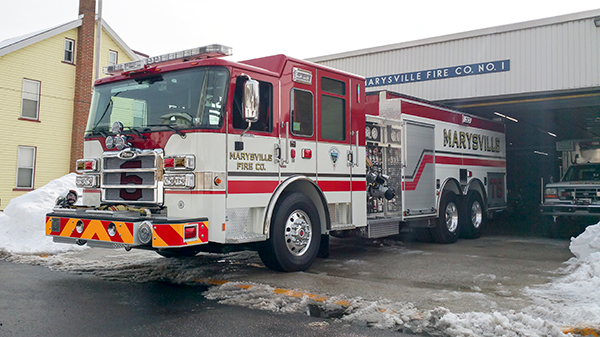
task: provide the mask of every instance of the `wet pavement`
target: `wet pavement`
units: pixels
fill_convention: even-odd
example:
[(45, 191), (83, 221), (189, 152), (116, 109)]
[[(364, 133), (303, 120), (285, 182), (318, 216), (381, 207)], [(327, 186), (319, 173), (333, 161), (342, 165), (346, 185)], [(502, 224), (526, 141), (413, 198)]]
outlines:
[(236, 306), (224, 305), (205, 299), (202, 294), (207, 288), (198, 284), (192, 285), (155, 281), (142, 283), (108, 280), (88, 274), (76, 274), (54, 271), (44, 267), (0, 261), (0, 336), (55, 336), (59, 337), (82, 336), (288, 336), (408, 336), (391, 331), (371, 329), (365, 326), (344, 323), (328, 319), (311, 317), (302, 313), (280, 314)]

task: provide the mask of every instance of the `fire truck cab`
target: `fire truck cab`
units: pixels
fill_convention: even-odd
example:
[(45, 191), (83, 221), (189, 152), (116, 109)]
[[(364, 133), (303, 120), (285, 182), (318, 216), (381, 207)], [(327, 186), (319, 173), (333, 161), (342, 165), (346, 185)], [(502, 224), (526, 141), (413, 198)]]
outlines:
[(60, 199), (46, 220), (46, 234), (60, 242), (94, 246), (151, 249), (165, 256), (192, 256), (201, 251), (222, 252), (234, 249), (256, 249), (266, 266), (279, 271), (307, 270), (319, 253), (326, 256), (329, 235), (359, 234), (371, 238), (398, 234), (401, 224), (412, 223), (431, 233), (435, 242), (455, 242), (461, 230), (468, 237), (478, 237), (487, 213), (505, 208), (505, 154), (503, 125), (435, 106), (425, 102), (384, 92), (367, 96), (363, 77), (281, 55), (236, 63), (220, 58), (231, 54), (231, 49), (218, 44), (107, 67), (105, 71), (113, 76), (96, 81), (85, 138), (83, 159), (77, 161), (77, 186), (84, 190), (81, 203), (73, 192)]

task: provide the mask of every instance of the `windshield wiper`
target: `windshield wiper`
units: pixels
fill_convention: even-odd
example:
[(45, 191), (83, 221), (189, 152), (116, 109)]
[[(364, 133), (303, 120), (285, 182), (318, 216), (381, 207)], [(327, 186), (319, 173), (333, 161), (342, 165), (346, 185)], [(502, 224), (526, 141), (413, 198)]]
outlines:
[(175, 132), (177, 134), (183, 138), (187, 135), (182, 131), (168, 124), (166, 124), (162, 126), (164, 126)]
[(117, 92), (115, 95), (111, 96), (107, 105), (101, 116), (98, 120), (94, 125), (92, 129), (92, 131), (96, 129), (96, 128), (101, 122), (103, 118), (104, 118), (112, 104), (113, 104), (113, 98), (119, 95), (122, 92)]
[(125, 127), (127, 128), (134, 133), (139, 137), (143, 139), (147, 139), (147, 137), (142, 134), (137, 128), (131, 127)]
[(171, 130), (183, 138), (185, 138), (186, 134), (186, 133), (176, 128), (171, 125), (167, 124), (158, 124), (156, 125), (147, 125), (146, 128), (159, 127), (165, 127)]

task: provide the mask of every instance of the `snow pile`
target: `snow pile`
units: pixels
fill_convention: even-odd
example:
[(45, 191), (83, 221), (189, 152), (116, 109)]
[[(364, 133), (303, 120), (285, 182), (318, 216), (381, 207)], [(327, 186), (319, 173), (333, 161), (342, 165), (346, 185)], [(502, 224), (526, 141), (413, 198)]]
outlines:
[(55, 204), (57, 197), (64, 195), (70, 190), (76, 190), (75, 179), (76, 174), (72, 173), (52, 181), (40, 188), (13, 199), (12, 199), (3, 212), (0, 212), (0, 250), (4, 250), (11, 253), (22, 254), (53, 253), (57, 253), (77, 249), (78, 247), (74, 245), (57, 244), (53, 243), (52, 238), (45, 236), (45, 217), (46, 213), (51, 212)]
[(600, 222), (597, 224), (592, 226), (588, 226), (584, 232), (576, 238), (571, 238), (570, 250), (578, 259), (583, 260), (587, 259), (591, 254), (600, 254)]
[(549, 283), (532, 289), (524, 290), (534, 301), (538, 306), (531, 310), (542, 317), (563, 325), (579, 325), (600, 327), (600, 223), (588, 227), (583, 234), (571, 239), (570, 250), (576, 257), (566, 262), (567, 267), (560, 271), (565, 274)]

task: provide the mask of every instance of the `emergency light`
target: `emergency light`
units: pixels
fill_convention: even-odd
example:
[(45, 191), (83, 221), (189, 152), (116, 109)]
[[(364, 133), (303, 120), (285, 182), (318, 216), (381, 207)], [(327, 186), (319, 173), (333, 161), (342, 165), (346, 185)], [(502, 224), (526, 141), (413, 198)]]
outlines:
[(76, 161), (76, 170), (78, 173), (89, 172), (96, 172), (98, 168), (97, 162), (98, 163), (97, 159), (80, 159)]
[(109, 75), (113, 75), (145, 69), (151, 66), (178, 61), (200, 59), (230, 56), (232, 55), (232, 49), (233, 48), (217, 44), (194, 48), (152, 57), (145, 58), (133, 61), (109, 66), (103, 68), (103, 73)]

